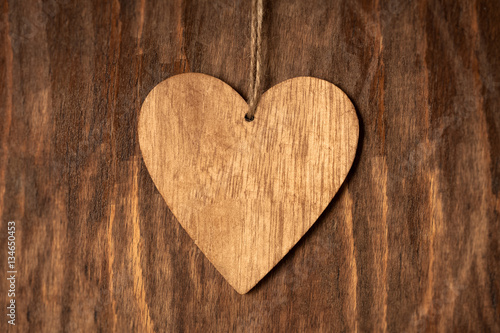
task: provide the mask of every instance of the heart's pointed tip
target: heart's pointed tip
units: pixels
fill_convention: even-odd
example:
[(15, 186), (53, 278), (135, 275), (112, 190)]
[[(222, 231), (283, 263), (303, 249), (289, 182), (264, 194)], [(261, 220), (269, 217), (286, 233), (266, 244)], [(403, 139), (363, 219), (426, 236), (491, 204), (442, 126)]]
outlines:
[[(236, 274), (232, 274), (225, 269), (226, 268), (218, 264), (217, 264), (210, 260), (210, 261), (214, 266), (218, 272), (224, 279), (239, 295), (244, 295), (250, 292), (264, 277), (267, 273), (262, 275), (260, 278), (256, 279), (255, 278), (249, 279), (244, 275)], [(250, 268), (247, 270), (245, 271), (250, 271)]]
[(226, 280), (231, 286), (238, 294), (243, 295), (247, 294), (249, 291), (253, 289), (253, 287), (257, 284), (253, 284), (249, 286), (248, 284), (241, 284), (235, 283), (237, 284), (232, 283), (226, 279)]
[(243, 295), (247, 294), (251, 289), (252, 288), (248, 289), (249, 288), (243, 289), (238, 289), (233, 287), (238, 294)]
[(219, 265), (214, 264), (211, 260), (211, 262), (214, 266), (218, 272), (223, 278), (238, 294), (242, 295), (246, 294), (255, 287), (255, 285), (261, 280), (255, 281), (250, 281), (244, 278), (246, 276), (241, 276), (237, 274), (235, 275), (228, 274), (228, 272)]

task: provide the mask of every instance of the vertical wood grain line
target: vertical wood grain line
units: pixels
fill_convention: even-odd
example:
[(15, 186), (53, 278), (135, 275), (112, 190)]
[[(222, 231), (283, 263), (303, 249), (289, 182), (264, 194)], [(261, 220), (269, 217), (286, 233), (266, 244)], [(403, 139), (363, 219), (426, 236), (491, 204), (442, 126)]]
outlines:
[(348, 250), (346, 259), (348, 263), (349, 271), (347, 275), (349, 282), (346, 292), (347, 292), (348, 306), (345, 321), (346, 319), (348, 327), (347, 331), (358, 332), (358, 308), (357, 304), (358, 300), (358, 272), (353, 224), (354, 223), (353, 216), (353, 199), (347, 186), (344, 193), (345, 197), (345, 221), (346, 233), (348, 244), (347, 250)]
[(12, 106), (13, 84), (13, 55), (12, 44), (10, 35), (9, 12), (8, 0), (4, 0), (2, 11), (3, 24), (4, 28), (3, 39), (4, 52), (3, 53), (5, 60), (5, 74), (3, 75), (2, 94), (1, 92), (2, 100), (2, 136), (1, 140), (2, 154), (0, 162), (0, 218), (3, 218), (3, 210), (5, 206), (4, 202), (4, 198), (6, 187), (5, 179), (8, 162), (8, 156), (9, 148), (8, 141), (12, 118)]

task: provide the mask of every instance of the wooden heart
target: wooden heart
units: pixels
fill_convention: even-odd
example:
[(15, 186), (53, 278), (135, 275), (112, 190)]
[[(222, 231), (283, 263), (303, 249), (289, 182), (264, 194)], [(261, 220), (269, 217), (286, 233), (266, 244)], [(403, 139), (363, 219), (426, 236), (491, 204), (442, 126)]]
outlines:
[(357, 146), (359, 130), (356, 112), (348, 97), (336, 86), (326, 81), (310, 77), (298, 77), (280, 83), (263, 94), (252, 122), (245, 121), (244, 116), (248, 110), (248, 105), (236, 91), (220, 80), (204, 74), (189, 73), (174, 76), (158, 84), (148, 95), (142, 106), (139, 122), (139, 141), (144, 161), (155, 184), (172, 212), (201, 250), (237, 292), (246, 293), (262, 279), (304, 235), (331, 201), (344, 180), (352, 164)]

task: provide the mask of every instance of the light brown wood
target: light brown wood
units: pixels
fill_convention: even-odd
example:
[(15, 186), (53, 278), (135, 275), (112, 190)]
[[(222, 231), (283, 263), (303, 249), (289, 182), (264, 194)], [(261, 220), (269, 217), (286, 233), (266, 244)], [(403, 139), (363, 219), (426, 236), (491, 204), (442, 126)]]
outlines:
[(244, 116), (249, 107), (239, 94), (221, 80), (203, 74), (189, 73), (174, 76), (160, 83), (149, 93), (142, 106), (139, 123), (139, 142), (145, 163), (156, 186), (174, 215), (203, 252), (236, 291), (246, 293), (262, 279), (296, 243), (313, 224), (330, 202), (346, 177), (354, 158), (359, 135), (358, 120), (354, 107), (347, 96), (336, 86), (326, 81), (310, 77), (293, 78), (275, 86), (263, 94), (252, 122), (245, 121)]

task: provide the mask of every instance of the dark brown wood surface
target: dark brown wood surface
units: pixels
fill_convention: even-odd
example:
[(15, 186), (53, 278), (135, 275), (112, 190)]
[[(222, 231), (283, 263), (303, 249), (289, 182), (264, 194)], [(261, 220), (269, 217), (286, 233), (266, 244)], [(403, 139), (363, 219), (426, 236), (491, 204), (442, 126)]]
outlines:
[(192, 71), (219, 77), (247, 98), (250, 60), (250, 0), (163, 1), (139, 1), (1, 0), (0, 103), (0, 267), (1, 331), (15, 330), (7, 324), (7, 221), (16, 221), (17, 309), (16, 330), (37, 332), (254, 331), (385, 331), (396, 332), (447, 331), (500, 331), (500, 6), (499, 1), (266, 1), (264, 21), (265, 89), (291, 77), (308, 75), (327, 80), (342, 88), (355, 104), (361, 123), (360, 142), (353, 167), (344, 185), (320, 219), (283, 261), (247, 295), (238, 295), (202, 254), (170, 212), (148, 174), (138, 147), (137, 120), (142, 101), (155, 85), (174, 74)]

